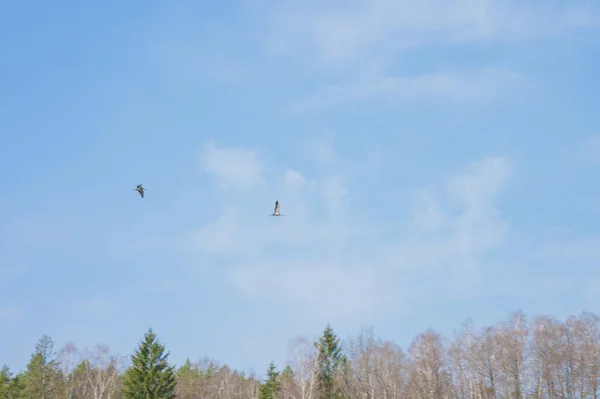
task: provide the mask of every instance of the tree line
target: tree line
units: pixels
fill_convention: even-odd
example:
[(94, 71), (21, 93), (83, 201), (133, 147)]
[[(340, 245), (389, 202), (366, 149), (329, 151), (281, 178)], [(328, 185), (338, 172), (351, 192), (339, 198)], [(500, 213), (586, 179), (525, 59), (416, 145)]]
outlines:
[(326, 326), (320, 338), (313, 342), (305, 338), (296, 338), (290, 346), (290, 359), (279, 371), (273, 361), (269, 364), (264, 378), (260, 379), (253, 372), (248, 375), (206, 357), (196, 362), (187, 361), (178, 368), (168, 363), (168, 353), (151, 328), (147, 331), (134, 353), (127, 359), (111, 354), (107, 346), (99, 345), (90, 351), (80, 352), (74, 343), (68, 343), (55, 352), (53, 340), (46, 334), (40, 338), (26, 368), (14, 375), (5, 365), (0, 372), (0, 399), (284, 399), (456, 399), (600, 398), (600, 317), (587, 311), (562, 321), (546, 315), (537, 316), (531, 320), (519, 310), (497, 324), (478, 329), (468, 320), (448, 338), (431, 329), (417, 335), (406, 350), (389, 341), (376, 340), (371, 329), (364, 329), (356, 336), (342, 342), (330, 325)]

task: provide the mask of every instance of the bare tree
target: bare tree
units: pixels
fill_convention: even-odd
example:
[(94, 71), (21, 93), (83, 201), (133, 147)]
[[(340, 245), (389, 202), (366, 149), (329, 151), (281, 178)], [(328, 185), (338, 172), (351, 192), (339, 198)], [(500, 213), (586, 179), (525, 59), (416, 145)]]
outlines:
[(294, 371), (294, 380), (298, 389), (298, 395), (293, 397), (295, 399), (313, 399), (316, 392), (316, 385), (318, 353), (318, 348), (304, 337), (300, 337), (293, 340), (289, 348), (290, 362)]
[(591, 397), (598, 397), (598, 388), (600, 352), (599, 344), (598, 317), (587, 312), (583, 312), (579, 317), (572, 316), (567, 319), (563, 325), (564, 337), (562, 344), (562, 368), (564, 392), (566, 398)]
[(483, 380), (479, 388), (482, 393), (482, 397), (486, 399), (491, 399), (496, 398), (497, 384), (500, 379), (499, 364), (499, 354), (500, 350), (499, 343), (498, 330), (492, 326), (488, 326), (475, 338), (476, 342), (476, 350), (475, 354), (476, 368), (478, 374)]
[(87, 382), (92, 394), (93, 399), (111, 399), (116, 391), (118, 374), (118, 359), (114, 356), (110, 355), (108, 346), (104, 345), (97, 345), (87, 358), (85, 363)]
[(527, 368), (529, 328), (526, 317), (521, 310), (512, 314), (507, 322), (502, 323), (500, 328), (497, 333), (499, 353), (500, 367), (502, 374), (502, 392), (505, 396), (516, 399), (523, 399), (526, 397), (530, 381)]
[(60, 349), (58, 358), (66, 399), (72, 399), (76, 386), (76, 375), (75, 371), (80, 361), (80, 354), (75, 344), (71, 342), (68, 342)]
[[(477, 330), (471, 322), (464, 322), (446, 347), (440, 334), (430, 330), (416, 336), (408, 349), (408, 356), (392, 342), (375, 339), (371, 329), (363, 329), (355, 339), (350, 338), (344, 346), (348, 358), (332, 376), (345, 398), (352, 399), (570, 399), (588, 398), (600, 399), (600, 317), (587, 311), (562, 321), (549, 316), (536, 316), (531, 324), (521, 311), (512, 314), (503, 322)], [(108, 346), (98, 345), (82, 359), (74, 343), (67, 343), (61, 349), (55, 362), (52, 341), (45, 335), (39, 342), (26, 371), (15, 376), (8, 386), (9, 397), (35, 397), (73, 399), (119, 399), (119, 377), (124, 361), (109, 353)], [(250, 376), (205, 357), (193, 364), (189, 361), (177, 371), (176, 397), (183, 399), (258, 399), (259, 380), (252, 372)], [(305, 338), (297, 338), (290, 343), (288, 364), (279, 376), (280, 389), (276, 399), (317, 399), (318, 354), (321, 348)]]
[(452, 376), (455, 394), (458, 398), (465, 399), (482, 399), (487, 397), (484, 378), (485, 374), (483, 364), (479, 361), (478, 354), (479, 345), (478, 335), (472, 323), (468, 321), (461, 326), (460, 331), (456, 332), (453, 340), (448, 350), (448, 358)]
[(546, 397), (559, 397), (562, 390), (560, 385), (563, 356), (561, 345), (564, 337), (564, 333), (562, 323), (549, 316), (539, 316), (534, 319), (533, 328), (533, 339), (531, 351), (531, 360), (530, 365), (535, 383), (534, 391), (532, 396), (540, 399)]
[(363, 329), (356, 340), (350, 339), (348, 343), (351, 372), (351, 377), (348, 382), (346, 392), (348, 396), (367, 399), (392, 399), (401, 398), (406, 388), (408, 367), (406, 356), (402, 350), (389, 341), (383, 342), (374, 340), (372, 329)]
[(443, 399), (450, 398), (451, 394), (451, 377), (446, 366), (446, 355), (441, 336), (430, 329), (423, 333), (417, 336), (409, 348), (409, 354), (411, 365), (411, 369), (409, 383), (409, 393), (406, 397), (425, 399)]
[(295, 399), (300, 397), (300, 391), (298, 386), (295, 380), (295, 374), (289, 364), (283, 370), (280, 375), (280, 391), (278, 394), (277, 399)]
[(583, 375), (585, 387), (584, 391), (586, 395), (594, 399), (600, 398), (600, 329), (598, 325), (600, 321), (600, 317), (589, 312), (583, 312), (579, 317), (579, 322), (581, 330), (580, 337), (581, 341), (579, 351), (585, 358), (584, 375)]

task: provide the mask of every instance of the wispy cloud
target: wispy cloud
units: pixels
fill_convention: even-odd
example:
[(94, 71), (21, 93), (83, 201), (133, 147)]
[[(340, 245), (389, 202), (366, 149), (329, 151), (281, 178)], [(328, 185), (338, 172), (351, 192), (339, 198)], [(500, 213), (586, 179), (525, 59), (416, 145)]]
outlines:
[(257, 184), (261, 181), (263, 170), (262, 164), (259, 161), (255, 150), (238, 148), (219, 148), (212, 142), (208, 142), (204, 148), (201, 157), (202, 165), (205, 171), (214, 175), (220, 188), (245, 188), (253, 186)]
[(405, 0), (357, 0), (348, 2), (335, 1), (321, 2), (284, 3), (270, 12), (271, 46), (278, 51), (290, 53), (299, 49), (310, 52), (325, 64), (330, 64), (351, 59), (362, 59), (396, 52), (404, 48), (410, 48), (418, 45), (496, 40), (515, 43), (560, 33), (573, 28), (597, 25), (598, 21), (597, 3), (590, 1), (574, 1), (562, 6), (557, 2), (483, 0), (461, 0), (450, 2), (439, 0), (425, 0), (417, 3)]
[(299, 113), (325, 109), (340, 105), (369, 100), (379, 100), (389, 104), (397, 104), (435, 99), (453, 102), (468, 103), (478, 103), (488, 100), (515, 88), (519, 83), (522, 88), (523, 81), (522, 77), (516, 73), (500, 69), (489, 68), (472, 72), (452, 73), (445, 72), (413, 76), (378, 76), (363, 80), (357, 80), (345, 85), (329, 86), (306, 98), (294, 102), (288, 108), (288, 112)]
[(298, 3), (285, 2), (275, 7), (265, 7), (267, 47), (276, 54), (294, 59), (294, 63), (321, 71), (333, 72), (337, 83), (326, 84), (314, 94), (294, 102), (287, 109), (293, 113), (322, 110), (363, 100), (381, 99), (390, 105), (429, 98), (465, 102), (480, 102), (517, 89), (522, 90), (527, 78), (518, 72), (498, 66), (490, 65), (479, 70), (455, 68), (451, 66), (452, 60), (446, 60), (436, 72), (416, 76), (403, 71), (401, 54), (419, 47), (451, 45), (471, 43), (501, 43), (520, 46), (525, 43), (566, 32), (576, 28), (598, 26), (600, 12), (592, 1), (583, 1), (560, 5), (556, 2), (480, 0), (461, 0), (450, 2), (439, 0), (426, 0), (417, 3), (403, 0), (357, 0), (348, 2), (334, 1), (321, 3), (313, 1)]
[(287, 199), (282, 202), (282, 209), (288, 216), (280, 218), (256, 217), (251, 215), (257, 205), (231, 202), (216, 221), (203, 226), (185, 236), (187, 244), (203, 251), (205, 261), (207, 254), (222, 261), (229, 261), (226, 273), (231, 284), (250, 299), (265, 300), (274, 295), (306, 317), (321, 320), (358, 320), (385, 310), (391, 304), (400, 309), (430, 289), (448, 284), (448, 278), (461, 283), (447, 289), (449, 296), (452, 290), (465, 290), (478, 282), (478, 274), (482, 266), (481, 255), (501, 245), (510, 225), (500, 215), (495, 203), (513, 170), (512, 162), (502, 157), (488, 157), (472, 165), (461, 174), (447, 177), (444, 184), (431, 191), (419, 190), (414, 193), (418, 204), (408, 217), (415, 222), (396, 226), (395, 232), (368, 220), (368, 214), (352, 206), (352, 188), (355, 183), (337, 162), (331, 166), (330, 173), (321, 179), (311, 179), (296, 171), (289, 170), (282, 172), (277, 181), (270, 181), (269, 186)]
[[(600, 11), (595, 2), (583, 0), (565, 3), (540, 1), (460, 0), (449, 2), (441, 0), (424, 0), (417, 3), (404, 0), (363, 0), (318, 2), (311, 0), (306, 2), (246, 2), (245, 26), (247, 31), (225, 34), (211, 20), (189, 17), (193, 12), (182, 12), (180, 7), (168, 24), (178, 27), (162, 28), (165, 38), (153, 40), (163, 43), (156, 51), (186, 76), (201, 75), (213, 82), (216, 75), (233, 75), (230, 71), (234, 64), (237, 72), (226, 81), (242, 85), (244, 81), (272, 82), (275, 76), (289, 83), (289, 73), (281, 72), (293, 70), (294, 83), (303, 78), (310, 79), (307, 87), (316, 86), (313, 93), (286, 104), (287, 111), (294, 113), (324, 110), (364, 100), (382, 100), (388, 105), (399, 105), (409, 101), (428, 99), (474, 103), (488, 100), (527, 87), (528, 77), (514, 67), (514, 53), (504, 66), (501, 59), (495, 58), (480, 66), (453, 65), (454, 57), (445, 57), (438, 66), (434, 57), (428, 56), (428, 68), (416, 75), (404, 67), (404, 58), (411, 50), (461, 44), (502, 44), (520, 47), (537, 40), (569, 32), (574, 29), (600, 26)], [(222, 33), (233, 50), (221, 47), (214, 57), (198, 49), (198, 40), (204, 40), (212, 34), (211, 30)], [(242, 59), (239, 55), (241, 45), (254, 49)]]

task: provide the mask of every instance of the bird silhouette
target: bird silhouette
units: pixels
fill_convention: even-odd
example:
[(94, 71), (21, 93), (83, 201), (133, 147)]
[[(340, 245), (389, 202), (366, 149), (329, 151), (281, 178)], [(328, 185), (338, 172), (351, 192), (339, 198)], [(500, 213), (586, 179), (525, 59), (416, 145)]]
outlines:
[(281, 214), (280, 213), (280, 206), (278, 201), (275, 201), (275, 206), (274, 213), (268, 216), (285, 216), (287, 215)]
[(142, 186), (142, 184), (138, 184), (136, 188), (131, 191), (136, 191), (140, 193), (141, 198), (144, 198), (144, 193), (145, 189)]

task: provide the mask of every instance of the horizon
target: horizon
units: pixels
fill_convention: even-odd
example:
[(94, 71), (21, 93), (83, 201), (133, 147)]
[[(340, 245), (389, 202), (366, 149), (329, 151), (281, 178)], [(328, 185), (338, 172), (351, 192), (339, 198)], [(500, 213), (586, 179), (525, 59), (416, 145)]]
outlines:
[[(170, 352), (173, 365), (207, 355), (232, 368), (264, 373), (270, 361), (284, 365), (289, 341), (298, 336), (317, 337), (328, 322), (343, 340), (369, 325), (377, 335), (405, 348), (414, 336), (430, 327), (445, 336), (469, 318), (479, 325), (493, 324), (517, 309), (528, 315), (548, 314), (560, 319), (586, 310), (600, 314), (600, 185), (600, 118), (595, 100), (600, 89), (600, 3), (580, 0), (562, 6), (538, 1), (426, 0), (418, 6), (405, 0), (306, 2), (235, 1), (227, 4), (201, 4), (186, 0), (170, 5), (154, 0), (135, 5), (109, 1), (96, 8), (67, 0), (56, 3), (4, 4), (0, 29), (6, 62), (0, 63), (2, 77), (0, 152), (0, 327), (0, 361), (14, 370), (23, 370), (40, 335), (48, 334), (59, 348), (70, 340), (83, 348), (105, 343), (113, 353), (132, 353), (147, 328), (152, 327)], [(277, 200), (285, 217), (269, 217)], [(133, 189), (140, 183), (148, 190), (143, 199)]]
[[(362, 335), (373, 338), (377, 344), (389, 342), (396, 346), (403, 354), (408, 354), (411, 345), (415, 343), (418, 338), (427, 333), (432, 332), (440, 334), (443, 347), (447, 351), (450, 344), (459, 337), (464, 327), (473, 328), (472, 332), (478, 335), (484, 333), (488, 327), (494, 327), (501, 331), (503, 326), (510, 325), (514, 315), (522, 315), (528, 327), (528, 335), (535, 337), (536, 330), (535, 326), (539, 317), (543, 324), (548, 316), (559, 323), (564, 323), (571, 318), (584, 318), (590, 315), (600, 320), (600, 316), (586, 310), (566, 316), (564, 320), (551, 315), (543, 314), (530, 315), (519, 309), (509, 313), (503, 318), (489, 325), (481, 325), (468, 318), (452, 329), (452, 335), (441, 333), (434, 329), (428, 328), (415, 334), (408, 345), (400, 345), (392, 338), (380, 337), (371, 326), (361, 326), (360, 330), (347, 336), (340, 336), (332, 325), (327, 324), (320, 333), (311, 337), (303, 336), (297, 336), (289, 340), (287, 350), (293, 350), (304, 345), (318, 342), (327, 327), (331, 327), (335, 335), (340, 341), (342, 353), (347, 354), (353, 349), (347, 346), (349, 342), (355, 342)], [(168, 362), (176, 371), (185, 365), (189, 359), (191, 365), (197, 365), (206, 360), (215, 364), (220, 367), (227, 366), (233, 371), (243, 372), (248, 377), (256, 378), (257, 381), (263, 381), (266, 372), (272, 361), (277, 371), (281, 371), (289, 366), (294, 367), (294, 359), (287, 359), (280, 364), (271, 359), (263, 370), (247, 369), (239, 369), (217, 359), (206, 355), (201, 355), (196, 357), (184, 356), (182, 362), (178, 363), (171, 362), (171, 354), (168, 346), (156, 331), (150, 327), (140, 338), (131, 353), (124, 354), (120, 353), (113, 353), (108, 345), (101, 343), (88, 347), (83, 348), (73, 341), (67, 341), (65, 345), (73, 344), (77, 354), (76, 361), (81, 361), (95, 352), (98, 347), (107, 347), (108, 355), (115, 358), (117, 366), (121, 373), (131, 365), (131, 357), (138, 349), (140, 344), (144, 342), (145, 334), (151, 329), (155, 335), (158, 343), (164, 347)], [(26, 366), (20, 369), (8, 368), (13, 377), (23, 371), (27, 370)], [(53, 350), (59, 363), (61, 347), (54, 343)], [(31, 358), (36, 352), (32, 350), (27, 363), (31, 362)]]

